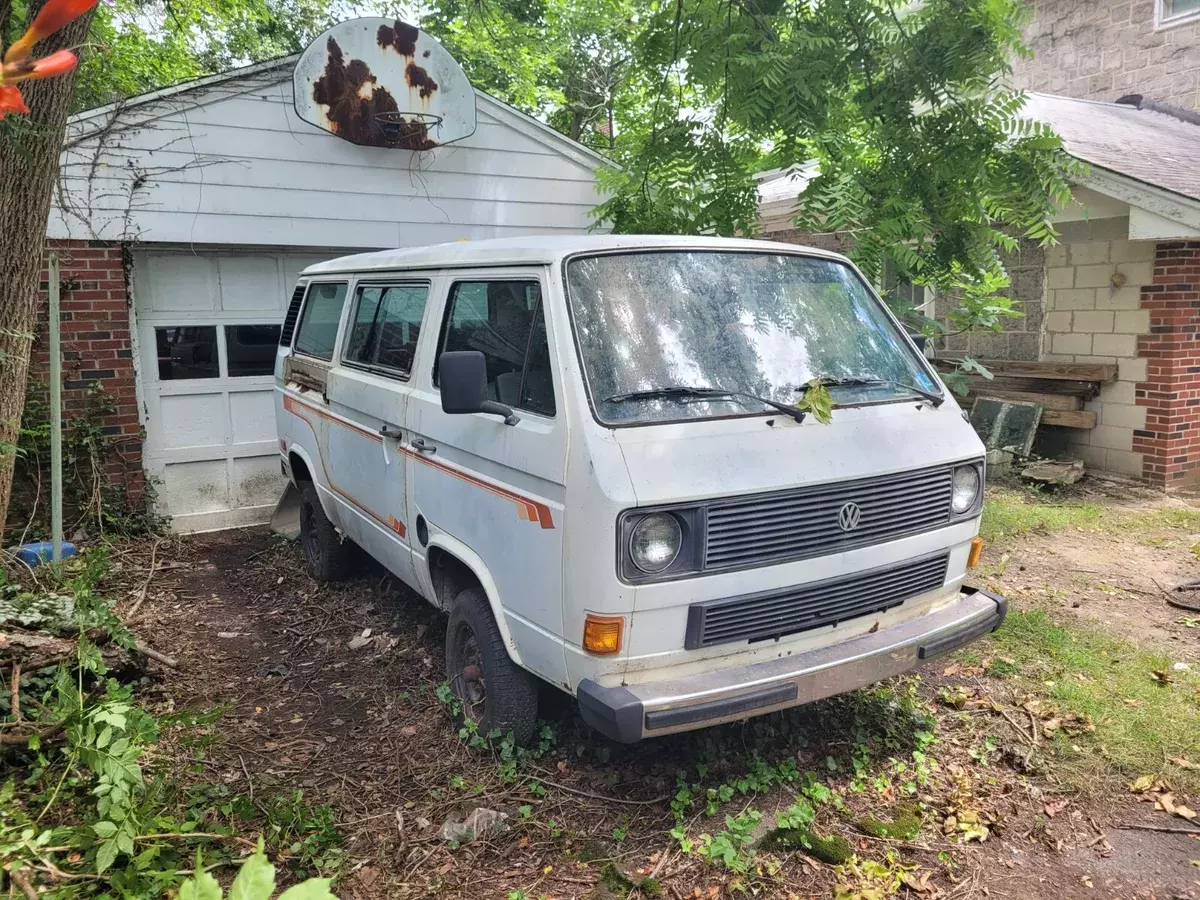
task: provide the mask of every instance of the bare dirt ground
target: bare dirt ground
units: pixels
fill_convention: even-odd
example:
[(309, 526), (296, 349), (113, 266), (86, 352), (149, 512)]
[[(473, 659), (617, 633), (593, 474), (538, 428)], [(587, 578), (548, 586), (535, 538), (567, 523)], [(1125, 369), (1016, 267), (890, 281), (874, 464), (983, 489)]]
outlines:
[[(142, 614), (142, 627), (181, 661), (179, 670), (163, 670), (156, 687), (162, 709), (215, 714), (175, 726), (163, 745), (173, 777), (186, 786), (245, 798), (263, 814), (258, 826), (286, 831), (278, 801), (303, 790), (302, 806), (329, 805), (336, 831), (291, 845), (290, 872), (337, 871), (340, 897), (562, 898), (731, 896), (742, 891), (765, 897), (831, 897), (839, 879), (848, 898), (921, 897), (1096, 898), (1200, 898), (1200, 842), (1185, 822), (1122, 790), (1092, 795), (1064, 787), (1039, 760), (1035, 714), (985, 700), (992, 688), (984, 667), (938, 661), (921, 678), (744, 723), (622, 748), (590, 734), (567, 699), (549, 697), (541, 747), (514, 760), (512, 747), (470, 748), (436, 694), (443, 680), (444, 618), (368, 562), (348, 584), (318, 585), (303, 572), (299, 550), (258, 528), (165, 542)], [(1183, 613), (1165, 608), (1154, 583), (1200, 576), (1186, 547), (1142, 543), (1142, 536), (1030, 534), (991, 550), (986, 565), (991, 580), (1021, 603), (1032, 597), (1142, 639), (1178, 643), (1180, 653), (1195, 659), (1200, 632), (1175, 623)], [(689, 839), (728, 832), (728, 817), (760, 812), (766, 824), (793, 802), (805, 771), (815, 771), (835, 794), (818, 812), (813, 834), (843, 836), (860, 859), (881, 861), (893, 880), (888, 891), (874, 894), (867, 874), (842, 873), (799, 852), (759, 850), (744, 872), (712, 863), (670, 834), (678, 821)], [(437, 834), (445, 819), (480, 806), (510, 814), (509, 829), (460, 847)], [(924, 804), (921, 833), (907, 838), (871, 837), (860, 824), (864, 812), (886, 818), (913, 796)], [(985, 841), (964, 840), (969, 822), (981, 823)], [(690, 805), (680, 799), (680, 772), (698, 799)], [(896, 874), (900, 863), (918, 866), (902, 887)], [(707, 789), (718, 793), (711, 817), (704, 810)], [(968, 700), (945, 702), (957, 690)]]
[(1099, 626), (1188, 659), (1200, 660), (1200, 612), (1170, 605), (1169, 598), (1200, 607), (1200, 591), (1176, 592), (1175, 586), (1200, 579), (1200, 530), (1186, 518), (1181, 529), (1168, 527), (1200, 509), (1195, 497), (1170, 497), (1129, 484), (1090, 479), (1069, 495), (1070, 502), (1101, 505), (1099, 520), (1051, 532), (1038, 528), (1015, 539), (1002, 539), (986, 549), (978, 574), (1009, 596), (1049, 606), (1068, 619)]

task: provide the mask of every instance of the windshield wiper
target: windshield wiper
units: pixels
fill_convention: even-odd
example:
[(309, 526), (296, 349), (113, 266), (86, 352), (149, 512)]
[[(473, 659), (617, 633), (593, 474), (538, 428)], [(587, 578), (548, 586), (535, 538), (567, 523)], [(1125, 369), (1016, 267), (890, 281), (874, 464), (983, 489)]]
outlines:
[[(886, 379), (863, 376), (852, 376), (843, 378), (819, 378), (820, 383), (826, 387), (843, 386), (878, 386), (887, 385), (900, 388), (911, 392), (929, 401), (935, 408), (940, 406), (944, 401), (945, 397), (907, 383)], [(798, 391), (806, 390), (807, 386), (802, 386)]]
[(605, 398), (603, 402), (621, 402), (635, 400), (693, 397), (700, 398), (743, 397), (756, 401), (793, 417), (798, 423), (803, 422), (806, 412), (797, 407), (742, 391), (719, 388), (686, 386), (667, 386), (618, 394)]

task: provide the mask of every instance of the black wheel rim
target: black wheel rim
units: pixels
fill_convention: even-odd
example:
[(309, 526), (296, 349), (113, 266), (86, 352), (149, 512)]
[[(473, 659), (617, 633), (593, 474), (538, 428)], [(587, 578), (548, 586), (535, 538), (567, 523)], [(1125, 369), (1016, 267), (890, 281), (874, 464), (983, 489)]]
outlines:
[(453, 693), (461, 702), (464, 717), (477, 724), (483, 720), (486, 712), (486, 678), (484, 673), (482, 653), (472, 629), (464, 622), (455, 629), (451, 672)]
[(321, 555), (316, 512), (312, 504), (307, 503), (302, 506), (301, 514), (302, 518), (302, 533), (305, 552), (311, 565), (315, 567), (319, 566)]

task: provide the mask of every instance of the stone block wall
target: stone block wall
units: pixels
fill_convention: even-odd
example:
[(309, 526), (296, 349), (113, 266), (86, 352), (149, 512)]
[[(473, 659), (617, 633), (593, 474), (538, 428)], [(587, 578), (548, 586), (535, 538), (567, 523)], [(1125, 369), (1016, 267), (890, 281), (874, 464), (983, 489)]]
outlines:
[(1115, 363), (1118, 367), (1118, 380), (1103, 386), (1099, 397), (1084, 404), (1098, 415), (1096, 429), (1067, 429), (1068, 450), (1092, 467), (1137, 477), (1143, 477), (1143, 451), (1135, 447), (1135, 433), (1145, 428), (1147, 410), (1137, 400), (1137, 389), (1147, 376), (1147, 360), (1139, 356), (1139, 340), (1150, 332), (1150, 314), (1142, 305), (1142, 288), (1153, 281), (1156, 248), (1154, 242), (1130, 242), (1121, 236), (1128, 233), (1127, 218), (1070, 223), (1061, 227), (1062, 243), (1046, 250), (1046, 302), (1044, 360), (1083, 363)]
[(1200, 112), (1200, 21), (1155, 29), (1155, 0), (1028, 0), (1033, 16), (1026, 30), (1026, 40), (1033, 52), (1033, 59), (1015, 59), (1013, 81), (1018, 88), (1078, 98), (1111, 101), (1128, 94), (1139, 94)]
[[(1041, 349), (1044, 307), (1044, 277), (1045, 251), (1036, 242), (1021, 240), (1016, 250), (1003, 255), (1002, 260), (1012, 282), (1005, 294), (1013, 300), (1012, 307), (1021, 316), (1002, 320), (1000, 332), (974, 331), (962, 334), (951, 334), (941, 340), (937, 349), (939, 355), (955, 357), (964, 356), (976, 359), (1038, 361)], [(946, 318), (958, 300), (952, 296), (939, 296), (935, 301), (935, 316), (949, 328), (953, 328)]]

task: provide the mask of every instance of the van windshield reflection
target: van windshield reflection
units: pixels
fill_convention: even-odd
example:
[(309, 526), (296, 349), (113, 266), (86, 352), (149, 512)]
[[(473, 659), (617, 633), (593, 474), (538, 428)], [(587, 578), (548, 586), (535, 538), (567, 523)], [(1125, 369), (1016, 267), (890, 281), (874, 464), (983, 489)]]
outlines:
[[(837, 404), (887, 402), (919, 396), (941, 398), (942, 391), (930, 371), (853, 269), (835, 260), (798, 255), (707, 251), (644, 251), (577, 258), (567, 264), (567, 277), (573, 322), (597, 417), (610, 424), (630, 424), (768, 412), (773, 404), (794, 405), (799, 387), (816, 378), (828, 384)], [(696, 388), (685, 392), (670, 390), (680, 384)]]

